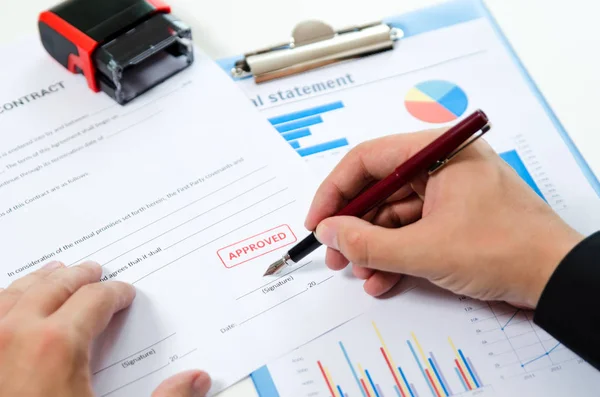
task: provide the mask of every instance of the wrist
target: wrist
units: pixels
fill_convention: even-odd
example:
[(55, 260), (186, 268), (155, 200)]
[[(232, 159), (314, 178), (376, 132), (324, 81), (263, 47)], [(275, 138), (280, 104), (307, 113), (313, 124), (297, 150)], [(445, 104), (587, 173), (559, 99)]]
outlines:
[(558, 237), (554, 232), (545, 242), (540, 248), (536, 266), (532, 267), (536, 270), (527, 287), (527, 291), (526, 305), (535, 310), (539, 303), (541, 297), (550, 279), (560, 264), (571, 251), (585, 239), (583, 235), (570, 228), (566, 227)]

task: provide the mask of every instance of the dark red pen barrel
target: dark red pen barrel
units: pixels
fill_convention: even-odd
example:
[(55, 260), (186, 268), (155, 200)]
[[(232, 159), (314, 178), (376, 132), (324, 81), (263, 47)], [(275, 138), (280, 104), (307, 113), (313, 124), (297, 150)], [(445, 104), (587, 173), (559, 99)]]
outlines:
[(437, 162), (446, 158), (465, 143), (473, 135), (488, 125), (489, 120), (483, 111), (478, 110), (451, 128), (415, 155), (404, 162), (390, 175), (372, 186), (354, 199), (335, 216), (349, 216), (362, 217), (371, 210), (381, 204), (394, 193)]

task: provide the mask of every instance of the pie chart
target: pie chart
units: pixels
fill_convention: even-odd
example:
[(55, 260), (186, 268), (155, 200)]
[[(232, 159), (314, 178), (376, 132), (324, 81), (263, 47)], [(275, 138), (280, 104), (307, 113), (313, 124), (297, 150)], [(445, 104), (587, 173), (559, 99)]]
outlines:
[(424, 122), (438, 124), (450, 122), (459, 118), (466, 112), (468, 105), (468, 99), (466, 94), (460, 87), (453, 83), (441, 80), (433, 80), (420, 83), (411, 89), (408, 93), (405, 99), (405, 105), (409, 113), (416, 118)]

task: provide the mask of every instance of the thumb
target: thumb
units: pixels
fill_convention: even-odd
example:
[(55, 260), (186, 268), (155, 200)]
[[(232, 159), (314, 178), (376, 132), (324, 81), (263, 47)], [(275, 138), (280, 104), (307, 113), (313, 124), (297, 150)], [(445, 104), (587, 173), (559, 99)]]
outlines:
[(435, 251), (430, 240), (430, 236), (418, 222), (398, 229), (393, 229), (377, 226), (357, 217), (344, 217), (328, 218), (322, 221), (316, 229), (316, 238), (323, 244), (338, 251), (354, 265), (384, 271), (421, 277), (429, 273), (427, 267), (434, 265), (433, 256)]
[(162, 382), (154, 392), (151, 397), (205, 397), (211, 386), (211, 380), (208, 374), (201, 371), (193, 370), (180, 373)]

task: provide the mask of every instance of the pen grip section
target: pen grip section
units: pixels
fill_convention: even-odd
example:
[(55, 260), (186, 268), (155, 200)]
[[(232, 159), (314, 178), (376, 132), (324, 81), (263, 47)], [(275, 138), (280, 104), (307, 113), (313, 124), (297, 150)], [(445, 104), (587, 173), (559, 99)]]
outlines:
[(312, 233), (304, 239), (299, 243), (291, 249), (289, 250), (288, 254), (293, 262), (297, 263), (303, 259), (308, 255), (320, 247), (321, 243), (315, 237), (314, 233)]

